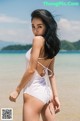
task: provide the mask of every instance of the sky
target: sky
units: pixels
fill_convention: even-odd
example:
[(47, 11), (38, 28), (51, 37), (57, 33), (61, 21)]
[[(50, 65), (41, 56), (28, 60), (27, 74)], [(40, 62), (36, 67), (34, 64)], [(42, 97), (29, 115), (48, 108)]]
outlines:
[(33, 10), (38, 9), (46, 9), (50, 11), (53, 15), (57, 23), (58, 27), (58, 32), (57, 30), (58, 37), (62, 40), (67, 40), (73, 42), (80, 40), (80, 1), (78, 0), (0, 0), (0, 40), (6, 41), (17, 42), (25, 44), (25, 43), (27, 44), (32, 43), (33, 35), (31, 27), (31, 14)]

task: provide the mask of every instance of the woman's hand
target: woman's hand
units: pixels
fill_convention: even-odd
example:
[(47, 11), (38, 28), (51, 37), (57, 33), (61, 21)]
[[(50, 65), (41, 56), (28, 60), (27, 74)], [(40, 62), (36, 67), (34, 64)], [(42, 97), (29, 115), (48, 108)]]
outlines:
[(53, 102), (55, 113), (61, 112), (60, 111), (60, 102), (58, 97), (57, 96), (53, 98)]
[(9, 100), (13, 102), (16, 102), (17, 97), (19, 96), (19, 92), (16, 90), (12, 92), (9, 97)]

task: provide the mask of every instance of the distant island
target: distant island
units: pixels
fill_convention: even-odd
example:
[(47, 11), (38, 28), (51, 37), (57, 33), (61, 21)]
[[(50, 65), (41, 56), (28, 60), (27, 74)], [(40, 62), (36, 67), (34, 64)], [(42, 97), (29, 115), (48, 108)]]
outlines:
[[(79, 40), (75, 42), (70, 42), (66, 40), (62, 40), (61, 43), (61, 50), (70, 50), (68, 51), (73, 50), (80, 50), (80, 40)], [(17, 44), (13, 45), (9, 45), (5, 47), (2, 48), (1, 51), (8, 50), (17, 50), (15, 51), (20, 50), (27, 50), (33, 46), (31, 44), (21, 45), (22, 44), (16, 45)]]
[(75, 42), (71, 42), (64, 40), (62, 41), (61, 42), (61, 50), (80, 50), (80, 40), (79, 40)]
[(27, 50), (33, 46), (31, 44), (23, 45), (19, 45), (21, 44), (17, 45), (9, 45), (5, 47), (4, 47), (0, 50), (4, 51), (2, 50), (17, 50), (15, 51), (20, 50)]

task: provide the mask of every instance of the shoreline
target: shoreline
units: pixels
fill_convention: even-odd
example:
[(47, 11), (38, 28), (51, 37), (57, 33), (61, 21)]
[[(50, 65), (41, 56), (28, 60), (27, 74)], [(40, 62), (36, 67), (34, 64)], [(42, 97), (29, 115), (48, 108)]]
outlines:
[[(5, 53), (10, 54), (14, 54), (18, 53), (19, 54), (23, 54), (27, 52), (29, 50), (0, 50), (0, 54), (7, 54)], [(65, 53), (63, 54), (70, 53), (74, 53), (72, 54), (76, 53), (79, 53), (80, 55), (80, 50), (60, 50), (58, 54), (61, 54)]]

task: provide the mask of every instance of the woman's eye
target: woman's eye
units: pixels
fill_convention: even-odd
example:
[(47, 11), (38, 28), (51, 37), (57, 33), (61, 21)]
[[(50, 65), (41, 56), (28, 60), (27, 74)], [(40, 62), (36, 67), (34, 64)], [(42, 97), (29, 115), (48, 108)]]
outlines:
[(42, 26), (39, 26), (39, 28), (42, 28)]

